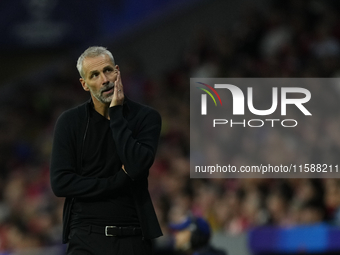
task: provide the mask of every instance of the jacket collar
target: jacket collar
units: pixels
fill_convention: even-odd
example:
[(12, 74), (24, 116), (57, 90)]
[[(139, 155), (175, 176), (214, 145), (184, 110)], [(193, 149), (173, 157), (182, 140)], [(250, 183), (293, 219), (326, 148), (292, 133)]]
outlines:
[[(131, 103), (131, 101), (125, 94), (124, 98), (123, 107), (123, 116), (126, 118), (128, 118), (130, 113), (131, 113), (130, 105)], [(90, 110), (93, 109), (94, 109), (94, 104), (91, 97), (90, 98), (86, 104), (86, 116), (89, 117), (90, 115)]]

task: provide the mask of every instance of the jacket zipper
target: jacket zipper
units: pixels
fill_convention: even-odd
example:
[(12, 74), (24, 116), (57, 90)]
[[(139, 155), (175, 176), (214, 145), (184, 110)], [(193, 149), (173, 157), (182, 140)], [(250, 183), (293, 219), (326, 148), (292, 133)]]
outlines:
[(83, 138), (81, 150), (81, 155), (80, 162), (81, 160), (80, 164), (81, 170), (80, 168), (81, 172), (80, 175), (82, 174), (83, 170), (83, 156), (84, 152), (85, 140), (86, 138), (89, 125), (89, 121), (90, 119), (89, 114), (88, 112), (87, 121), (87, 122), (84, 135)]

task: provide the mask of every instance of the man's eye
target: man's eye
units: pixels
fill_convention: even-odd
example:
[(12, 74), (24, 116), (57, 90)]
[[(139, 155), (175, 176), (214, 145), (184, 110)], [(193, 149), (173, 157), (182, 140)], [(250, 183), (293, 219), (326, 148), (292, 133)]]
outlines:
[(106, 71), (105, 69), (105, 72), (110, 73), (114, 70), (111, 69), (107, 69)]

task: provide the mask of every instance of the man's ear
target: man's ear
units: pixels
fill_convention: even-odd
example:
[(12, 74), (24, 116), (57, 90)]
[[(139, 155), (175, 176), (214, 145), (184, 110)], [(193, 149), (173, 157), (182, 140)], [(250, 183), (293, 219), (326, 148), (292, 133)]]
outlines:
[(117, 65), (115, 65), (115, 67), (118, 71), (119, 70), (119, 66)]
[(89, 91), (89, 88), (86, 83), (84, 79), (82, 78), (79, 79), (79, 80), (82, 86), (85, 91)]

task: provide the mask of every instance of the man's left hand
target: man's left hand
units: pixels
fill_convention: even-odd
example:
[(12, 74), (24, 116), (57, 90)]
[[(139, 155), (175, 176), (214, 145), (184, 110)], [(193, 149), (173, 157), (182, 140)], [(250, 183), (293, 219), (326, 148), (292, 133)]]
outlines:
[(118, 105), (123, 105), (124, 100), (124, 96), (123, 87), (121, 79), (120, 71), (118, 71), (117, 79), (116, 79), (114, 88), (114, 92), (110, 106), (110, 107)]

